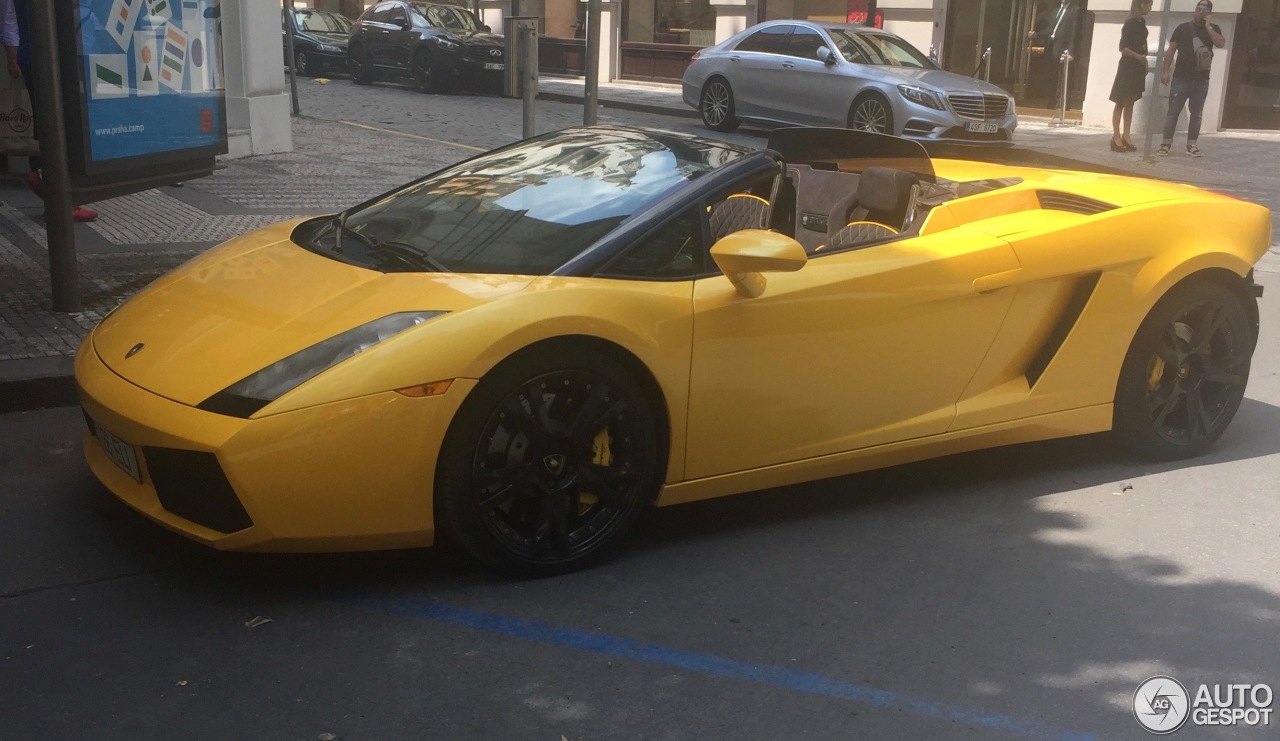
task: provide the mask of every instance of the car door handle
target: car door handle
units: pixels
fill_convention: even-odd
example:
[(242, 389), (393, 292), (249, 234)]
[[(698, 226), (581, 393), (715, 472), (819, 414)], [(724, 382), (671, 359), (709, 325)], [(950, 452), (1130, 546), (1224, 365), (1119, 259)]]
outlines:
[(794, 63), (790, 62), (782, 62), (782, 67), (789, 69), (794, 68)]
[(980, 277), (973, 280), (973, 289), (975, 293), (985, 293), (1021, 284), (1027, 280), (1021, 268), (1011, 270)]
[(730, 59), (732, 62), (737, 63), (741, 61), (741, 57), (737, 56), (731, 56)]

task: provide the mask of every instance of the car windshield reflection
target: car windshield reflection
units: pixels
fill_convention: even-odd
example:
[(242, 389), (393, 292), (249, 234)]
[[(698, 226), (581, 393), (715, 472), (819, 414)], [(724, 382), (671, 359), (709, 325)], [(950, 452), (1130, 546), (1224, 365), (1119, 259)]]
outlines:
[(446, 271), (466, 273), (549, 274), (633, 215), (643, 211), (680, 184), (743, 155), (745, 151), (717, 141), (621, 129), (609, 131), (567, 130), (535, 139), (465, 162), (392, 193), (347, 214), (308, 246), (344, 261), (385, 272)]
[(857, 33), (838, 28), (827, 28), (838, 50), (847, 61), (861, 64), (895, 66), (928, 69), (936, 68), (928, 58), (912, 47), (892, 37), (886, 35)]

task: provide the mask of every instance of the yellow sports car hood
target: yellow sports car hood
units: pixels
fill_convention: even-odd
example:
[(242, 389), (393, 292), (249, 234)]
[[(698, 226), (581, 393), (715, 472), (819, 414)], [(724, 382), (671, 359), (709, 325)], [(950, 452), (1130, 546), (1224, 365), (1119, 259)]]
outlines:
[(249, 233), (213, 249), (153, 283), (103, 321), (92, 335), (93, 347), (106, 365), (129, 381), (152, 392), (181, 403), (195, 405), (244, 378), (289, 355), (342, 332), (390, 314), (411, 311), (459, 311), (522, 290), (532, 277), (427, 273), (382, 273), (348, 265), (301, 248), (289, 240), (296, 220)]

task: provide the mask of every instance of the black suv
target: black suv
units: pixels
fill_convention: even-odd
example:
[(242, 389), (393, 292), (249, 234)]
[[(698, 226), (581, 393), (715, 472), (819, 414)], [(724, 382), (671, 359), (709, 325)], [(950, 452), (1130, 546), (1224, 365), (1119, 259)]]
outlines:
[(422, 92), (436, 92), (455, 82), (500, 85), (505, 63), (502, 36), (493, 33), (464, 7), (448, 4), (394, 0), (375, 4), (367, 9), (356, 22), (349, 37), (348, 64), (352, 79), (359, 84), (368, 84), (377, 79), (408, 76)]

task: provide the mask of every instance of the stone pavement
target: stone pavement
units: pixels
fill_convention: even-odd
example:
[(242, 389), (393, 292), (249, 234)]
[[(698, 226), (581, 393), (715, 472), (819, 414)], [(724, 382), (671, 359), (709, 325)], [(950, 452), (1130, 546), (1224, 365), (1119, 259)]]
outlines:
[[(0, 411), (39, 406), (50, 400), (71, 400), (70, 360), (84, 335), (112, 308), (163, 273), (217, 243), (257, 227), (296, 216), (335, 212), (447, 164), (520, 137), (520, 101), (480, 96), (424, 96), (393, 84), (358, 88), (341, 79), (326, 85), (304, 83), (300, 91), (306, 116), (293, 119), (294, 152), (224, 161), (213, 175), (180, 188), (168, 187), (97, 203), (100, 219), (75, 226), (83, 310), (69, 315), (50, 309), (48, 263), (41, 202), (13, 176), (0, 175), (0, 405)], [(1280, 231), (1280, 133), (1208, 133), (1200, 141), (1208, 156), (1196, 161), (1179, 153), (1147, 163), (1137, 156), (1109, 152), (1109, 130), (1088, 127), (1050, 128), (1045, 121), (1025, 120), (1008, 155), (1023, 162), (1117, 171), (1193, 183), (1267, 205)], [(600, 86), (600, 120), (667, 125), (700, 132), (696, 112), (684, 105), (677, 86), (612, 83)], [(581, 103), (583, 83), (577, 79), (545, 78), (540, 81), (539, 131), (573, 125), (581, 121)], [(765, 131), (746, 127), (727, 138), (762, 145)], [(1259, 269), (1280, 271), (1280, 251), (1274, 247)]]

